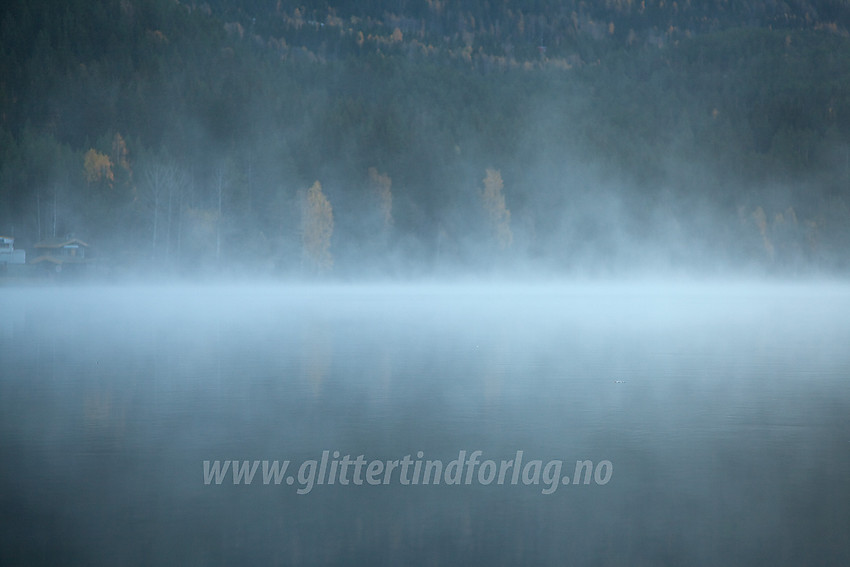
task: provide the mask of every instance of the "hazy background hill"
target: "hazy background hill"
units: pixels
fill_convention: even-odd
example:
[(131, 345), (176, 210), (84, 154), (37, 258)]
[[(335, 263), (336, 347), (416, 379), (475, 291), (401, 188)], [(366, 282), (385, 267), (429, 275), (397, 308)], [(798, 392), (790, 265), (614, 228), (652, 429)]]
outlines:
[(3, 4), (0, 58), (0, 233), (15, 236), (24, 249), (42, 238), (71, 232), (90, 242), (111, 272), (391, 275), (494, 271), (510, 273), (615, 273), (639, 271), (846, 273), (850, 240), (850, 7), (842, 1), (768, 2), (371, 1), (341, 4), (330, 2), (119, 0), (52, 2), (43, 0)]

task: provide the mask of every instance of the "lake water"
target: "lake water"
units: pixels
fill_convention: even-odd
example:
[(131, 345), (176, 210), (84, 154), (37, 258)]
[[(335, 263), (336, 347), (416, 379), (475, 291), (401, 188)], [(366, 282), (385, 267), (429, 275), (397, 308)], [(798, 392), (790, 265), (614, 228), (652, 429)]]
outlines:
[[(0, 565), (464, 564), (501, 565), (850, 565), (850, 286), (824, 284), (622, 285), (590, 284), (491, 286), (275, 286), (3, 288), (0, 299)], [(230, 462), (259, 466), (251, 482), (223, 467)], [(265, 482), (263, 467), (290, 460), (286, 473)]]

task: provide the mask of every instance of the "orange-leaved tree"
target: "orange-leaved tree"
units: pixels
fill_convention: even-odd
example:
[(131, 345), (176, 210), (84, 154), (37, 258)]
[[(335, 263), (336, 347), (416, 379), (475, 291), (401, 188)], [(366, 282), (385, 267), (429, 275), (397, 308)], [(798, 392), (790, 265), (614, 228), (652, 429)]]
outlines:
[(93, 185), (100, 182), (105, 182), (111, 186), (114, 179), (114, 175), (112, 169), (113, 164), (108, 156), (99, 152), (92, 148), (85, 153), (84, 160), (85, 177), (88, 183)]

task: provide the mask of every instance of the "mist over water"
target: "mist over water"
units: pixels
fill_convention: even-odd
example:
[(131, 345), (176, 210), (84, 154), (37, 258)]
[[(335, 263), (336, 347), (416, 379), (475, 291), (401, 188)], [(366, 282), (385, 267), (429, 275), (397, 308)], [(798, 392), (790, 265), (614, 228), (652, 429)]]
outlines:
[[(685, 282), (588, 282), (523, 284), (249, 285), (6, 288), (0, 299), (0, 519), (0, 559), (5, 564), (49, 565), (294, 563), (481, 564), (845, 564), (850, 557), (845, 537), (850, 527), (850, 427), (847, 418), (850, 401), (850, 289), (842, 283)], [(264, 485), (260, 471), (251, 484), (204, 483), (204, 460), (292, 460), (292, 467), (328, 452), (388, 461), (418, 455), (447, 462), (476, 450), (497, 463), (523, 451), (527, 460), (564, 460), (564, 474), (572, 476), (575, 460), (610, 461), (614, 471), (608, 483), (564, 484), (543, 495), (543, 484), (377, 485), (317, 485), (298, 495), (299, 482)]]
[(850, 3), (832, 0), (726, 2), (461, 0), (339, 2), (223, 0), (15, 0), (0, 5), (0, 567), (15, 565), (770, 565), (850, 565), (850, 144)]

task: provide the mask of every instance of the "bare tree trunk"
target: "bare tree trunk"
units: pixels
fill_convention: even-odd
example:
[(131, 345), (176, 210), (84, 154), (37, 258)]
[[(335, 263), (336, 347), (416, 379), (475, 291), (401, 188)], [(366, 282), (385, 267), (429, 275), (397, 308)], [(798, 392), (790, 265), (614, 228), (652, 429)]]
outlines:
[(249, 217), (253, 212), (253, 186), (252, 182), (253, 172), (253, 163), (250, 157), (248, 162), (247, 189), (248, 193), (247, 198), (247, 210)]
[(172, 213), (172, 204), (174, 187), (174, 183), (170, 183), (169, 186), (168, 199), (166, 239), (166, 250), (165, 254), (166, 258), (166, 261), (170, 261), (170, 251), (171, 235)]
[(177, 225), (176, 229), (177, 233), (176, 252), (178, 259), (179, 263), (181, 255), (182, 235), (182, 219), (183, 209), (184, 191), (181, 191), (178, 196), (177, 215)]
[(151, 253), (152, 258), (154, 258), (156, 254), (157, 239), (158, 219), (159, 200), (157, 191), (154, 188), (153, 203), (154, 214), (153, 217), (152, 244)]
[(217, 266), (220, 266), (221, 238), (222, 210), (222, 204), (224, 180), (224, 171), (220, 168), (218, 171), (218, 214), (216, 226), (216, 262)]
[[(165, 259), (170, 260), (175, 191), (181, 194), (183, 185), (183, 179), (177, 166), (172, 161), (151, 161), (144, 169), (145, 186), (146, 190), (143, 194), (152, 213), (151, 256), (152, 260), (156, 258), (160, 244), (161, 233), (160, 220), (161, 213), (165, 215)], [(167, 205), (165, 202), (167, 190)]]
[(42, 240), (41, 216), (40, 211), (40, 189), (38, 189), (36, 193), (37, 209), (37, 229), (38, 241)]

